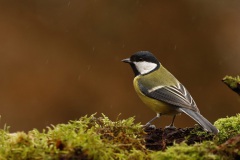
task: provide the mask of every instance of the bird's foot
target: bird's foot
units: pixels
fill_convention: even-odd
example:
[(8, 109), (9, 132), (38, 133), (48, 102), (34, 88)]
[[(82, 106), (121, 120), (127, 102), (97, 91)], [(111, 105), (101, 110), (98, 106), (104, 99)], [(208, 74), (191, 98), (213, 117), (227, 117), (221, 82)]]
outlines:
[(170, 126), (166, 126), (165, 129), (178, 129), (173, 125), (168, 125)]
[(155, 125), (151, 125), (151, 123), (146, 123), (146, 124), (142, 126), (142, 127), (146, 129), (147, 128), (157, 129), (156, 128), (156, 126)]

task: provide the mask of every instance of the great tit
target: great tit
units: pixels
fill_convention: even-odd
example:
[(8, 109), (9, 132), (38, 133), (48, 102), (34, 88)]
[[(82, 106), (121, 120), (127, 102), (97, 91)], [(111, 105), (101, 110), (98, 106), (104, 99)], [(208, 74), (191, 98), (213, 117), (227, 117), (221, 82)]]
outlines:
[(183, 112), (189, 116), (203, 127), (204, 130), (217, 134), (219, 130), (214, 126), (205, 118), (201, 115), (197, 106), (191, 95), (183, 85), (166, 69), (162, 65), (153, 54), (148, 51), (139, 51), (132, 55), (130, 58), (124, 59), (122, 61), (130, 64), (134, 72), (135, 76), (133, 83), (135, 90), (142, 101), (150, 108), (157, 113), (157, 116), (148, 122), (145, 126), (149, 126), (153, 121), (163, 115), (168, 115), (173, 116), (172, 122), (168, 127), (174, 127), (174, 122), (176, 115)]

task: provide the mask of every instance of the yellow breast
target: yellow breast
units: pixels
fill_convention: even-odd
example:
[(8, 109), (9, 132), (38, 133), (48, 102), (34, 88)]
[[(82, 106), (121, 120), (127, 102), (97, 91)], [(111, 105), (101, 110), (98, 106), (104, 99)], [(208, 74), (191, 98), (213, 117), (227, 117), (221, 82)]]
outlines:
[(138, 84), (138, 79), (140, 78), (138, 75), (136, 78), (135, 76), (133, 83), (135, 90), (137, 93), (137, 94), (144, 103), (151, 109), (157, 113), (161, 113), (163, 115), (174, 115), (178, 113), (178, 112), (175, 107), (164, 102), (160, 101), (157, 100), (146, 96), (140, 91)]

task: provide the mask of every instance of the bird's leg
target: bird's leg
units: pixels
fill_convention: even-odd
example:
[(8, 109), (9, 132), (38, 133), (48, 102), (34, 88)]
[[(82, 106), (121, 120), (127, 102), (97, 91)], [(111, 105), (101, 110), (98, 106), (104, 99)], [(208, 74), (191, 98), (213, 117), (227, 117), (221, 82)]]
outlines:
[(159, 113), (157, 113), (157, 115), (143, 126), (144, 128), (145, 126), (145, 128), (150, 126), (152, 122), (158, 118), (160, 118), (161, 114)]
[(170, 125), (165, 127), (166, 128), (176, 128), (174, 125), (174, 121), (176, 117), (176, 115), (174, 115), (172, 121)]

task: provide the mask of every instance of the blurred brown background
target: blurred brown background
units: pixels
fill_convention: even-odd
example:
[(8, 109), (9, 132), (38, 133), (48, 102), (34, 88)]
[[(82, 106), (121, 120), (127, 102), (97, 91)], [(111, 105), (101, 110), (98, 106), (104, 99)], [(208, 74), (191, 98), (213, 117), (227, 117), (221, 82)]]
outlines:
[[(230, 1), (226, 0), (212, 1), (204, 0), (198, 1), (192, 0), (174, 1), (158, 0), (152, 1), (140, 0), (12, 0), (0, 0), (0, 111), (1, 119), (0, 123), (1, 129), (5, 123), (11, 126), (11, 131), (29, 130), (33, 128), (41, 129), (51, 124), (65, 123), (78, 118), (86, 114), (90, 115), (96, 112), (105, 114), (113, 120), (121, 113), (120, 119), (126, 118), (130, 116), (136, 116), (136, 122), (145, 123), (156, 115), (140, 101), (135, 93), (132, 85), (133, 73), (129, 66), (121, 62), (121, 59), (126, 58), (135, 52), (141, 50), (148, 50), (154, 53), (165, 67), (173, 73), (188, 89), (197, 103), (203, 115), (212, 122), (221, 117), (232, 116), (239, 112), (240, 101), (238, 96), (225, 86), (220, 80), (226, 75), (235, 75), (240, 74), (240, 1)], [(196, 123), (185, 115), (176, 118), (176, 126), (181, 127), (190, 126)], [(163, 118), (154, 123), (162, 127), (170, 123), (170, 118)]]

